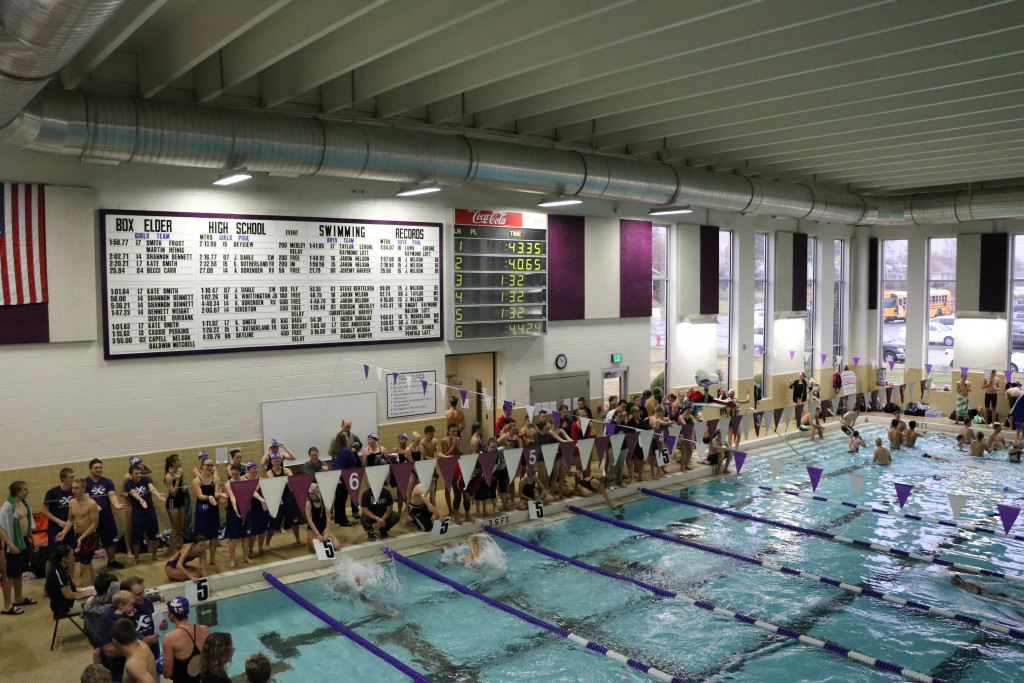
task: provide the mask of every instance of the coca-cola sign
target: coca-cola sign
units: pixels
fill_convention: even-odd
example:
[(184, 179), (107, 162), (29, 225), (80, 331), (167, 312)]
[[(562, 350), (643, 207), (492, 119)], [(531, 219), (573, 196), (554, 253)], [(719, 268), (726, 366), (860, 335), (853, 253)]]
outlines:
[(486, 225), (506, 227), (522, 227), (522, 213), (480, 210), (455, 209), (455, 225)]

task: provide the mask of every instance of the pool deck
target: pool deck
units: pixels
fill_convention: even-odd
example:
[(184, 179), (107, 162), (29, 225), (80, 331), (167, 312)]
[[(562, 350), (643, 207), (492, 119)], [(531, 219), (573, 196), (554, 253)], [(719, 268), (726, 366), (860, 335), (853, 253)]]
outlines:
[[(44, 581), (38, 579), (24, 583), (24, 595), (38, 601), (37, 605), (25, 607), (25, 614), (17, 616), (0, 615), (0, 671), (16, 671), (19, 683), (77, 681), (83, 668), (91, 662), (91, 649), (83, 634), (66, 622), (60, 623), (54, 653), (47, 651), (54, 626), (46, 598), (42, 595)], [(218, 557), (224, 566), (213, 568), (210, 574), (211, 599), (219, 599), (270, 588), (262, 573), (269, 572), (288, 583), (314, 578), (332, 572), (331, 563), (317, 560), (307, 549), (304, 541), (299, 545), (293, 543), (291, 534), (286, 532), (275, 537), (273, 549), (240, 568), (228, 569), (225, 543), (221, 543)], [(449, 545), (478, 531), (486, 524), (503, 527), (529, 523), (527, 511), (508, 511), (452, 527), (443, 538), (433, 540), (429, 534), (416, 531), (404, 521), (392, 530), (397, 535), (384, 542), (367, 542), (358, 523), (350, 527), (331, 526), (343, 545), (336, 554), (355, 559), (383, 559), (382, 545), (411, 555)], [(655, 481), (647, 481), (610, 490), (611, 500), (625, 502), (642, 496), (640, 488), (668, 489), (702, 482), (725, 475), (713, 475), (709, 466), (697, 464), (693, 470), (680, 472), (676, 463), (671, 463), (669, 475)], [(134, 574), (145, 578), (147, 588), (157, 587), (165, 599), (184, 594), (183, 583), (167, 584), (163, 566), (170, 553), (163, 548), (156, 563), (147, 554), (139, 565), (114, 572), (121, 578)], [(567, 506), (602, 507), (606, 504), (600, 495), (545, 504), (545, 521), (568, 515)], [(808, 437), (791, 423), (788, 429), (766, 437), (745, 440), (740, 447), (742, 451)], [(927, 431), (956, 432), (958, 427), (941, 418), (922, 418), (917, 421)], [(884, 425), (892, 418), (884, 413), (863, 414), (859, 424)], [(830, 419), (826, 424), (826, 434), (839, 431), (838, 420)], [(102, 571), (105, 563), (99, 559), (96, 572)], [(235, 657), (243, 658), (249, 654), (238, 652)]]

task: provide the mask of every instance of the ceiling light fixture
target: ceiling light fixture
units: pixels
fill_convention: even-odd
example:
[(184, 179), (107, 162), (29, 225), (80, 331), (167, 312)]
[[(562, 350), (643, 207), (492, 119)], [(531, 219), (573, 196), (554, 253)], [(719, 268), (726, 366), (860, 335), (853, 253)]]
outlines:
[(443, 189), (439, 186), (432, 185), (428, 186), (420, 186), (398, 191), (395, 196), (398, 197), (406, 197), (432, 193), (441, 191)]
[(658, 207), (650, 209), (648, 213), (649, 216), (658, 216), (680, 214), (688, 214), (693, 212), (692, 208), (688, 206), (671, 206), (669, 207)]
[(544, 208), (549, 208), (581, 204), (583, 200), (572, 198), (559, 198), (550, 200), (543, 201), (537, 204), (537, 207)]
[(213, 183), (213, 185), (222, 186), (231, 185), (251, 179), (252, 175), (243, 169), (219, 176)]

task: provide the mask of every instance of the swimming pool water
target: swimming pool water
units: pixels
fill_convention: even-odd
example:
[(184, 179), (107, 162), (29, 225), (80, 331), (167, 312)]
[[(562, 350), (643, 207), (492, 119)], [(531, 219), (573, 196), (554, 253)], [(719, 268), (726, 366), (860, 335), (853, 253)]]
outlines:
[[(955, 622), (580, 517), (574, 517), (514, 531), (516, 536), (607, 569), (760, 618), (941, 678), (967, 682), (1021, 681), (1024, 676), (1024, 643), (1009, 636), (963, 627)], [(845, 438), (837, 435), (815, 443), (799, 440), (750, 453), (740, 475), (693, 486), (681, 492), (686, 498), (755, 515), (1024, 576), (1024, 542), (973, 533), (735, 485), (741, 483), (810, 490), (806, 466), (824, 468), (818, 495), (897, 509), (894, 481), (915, 486), (904, 510), (952, 520), (946, 492), (970, 496), (961, 519), (991, 522), (996, 503), (1019, 504), (1019, 466), (952, 453), (952, 436), (928, 432), (914, 448), (895, 453), (893, 467), (871, 468), (870, 449), (847, 455)], [(689, 681), (870, 681), (903, 679), (821, 650), (571, 566), (499, 539), (506, 567), (476, 570), (453, 560), (457, 552), (439, 550), (415, 555), (412, 559), (478, 591)], [(293, 590), (434, 681), (638, 681), (650, 678), (468, 597), (390, 561), (383, 568), (392, 579), (371, 595), (382, 604), (373, 610), (330, 577), (291, 584)], [(1021, 626), (1024, 609), (1004, 601), (976, 596), (951, 586), (947, 570), (654, 498), (628, 503), (624, 519), (632, 524), (1006, 624)], [(217, 630), (231, 631), (238, 654), (265, 650), (275, 664), (277, 683), (346, 679), (384, 681), (409, 680), (272, 589), (217, 602)], [(1024, 585), (1001, 580), (971, 577), (993, 590), (1024, 600)], [(785, 466), (773, 482), (767, 462), (774, 457), (785, 458)], [(848, 475), (851, 471), (866, 476), (861, 492), (854, 495)], [(883, 432), (881, 426), (860, 429), (868, 443)], [(953, 459), (952, 463), (920, 458), (923, 451)], [(241, 673), (244, 657), (238, 655), (229, 673)]]

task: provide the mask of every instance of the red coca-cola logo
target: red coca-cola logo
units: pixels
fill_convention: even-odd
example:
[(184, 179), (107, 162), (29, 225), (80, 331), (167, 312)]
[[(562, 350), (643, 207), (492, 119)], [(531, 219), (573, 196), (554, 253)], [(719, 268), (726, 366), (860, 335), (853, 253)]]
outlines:
[(478, 210), (455, 209), (455, 224), (462, 225), (486, 225), (506, 227), (522, 227), (522, 213)]

